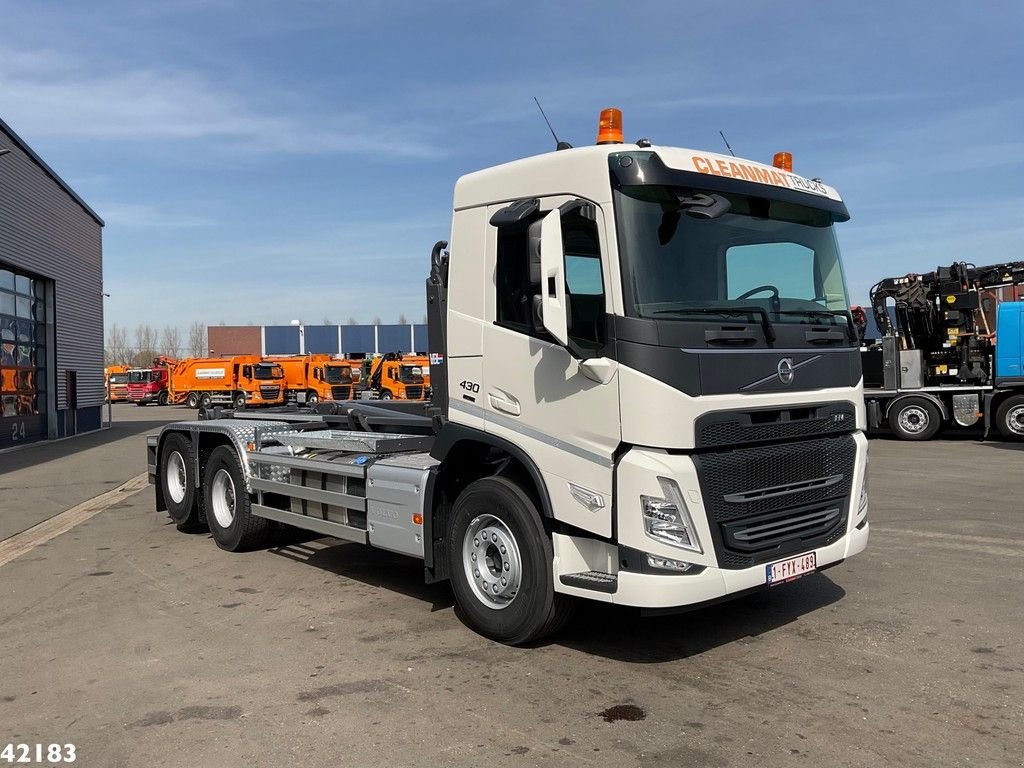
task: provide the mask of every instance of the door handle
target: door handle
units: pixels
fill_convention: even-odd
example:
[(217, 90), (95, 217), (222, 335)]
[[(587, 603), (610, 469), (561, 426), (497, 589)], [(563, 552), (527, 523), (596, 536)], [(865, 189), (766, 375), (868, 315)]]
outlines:
[(499, 391), (495, 392), (488, 392), (488, 402), (493, 409), (515, 416), (521, 416), (521, 407), (519, 401), (511, 395), (505, 392)]

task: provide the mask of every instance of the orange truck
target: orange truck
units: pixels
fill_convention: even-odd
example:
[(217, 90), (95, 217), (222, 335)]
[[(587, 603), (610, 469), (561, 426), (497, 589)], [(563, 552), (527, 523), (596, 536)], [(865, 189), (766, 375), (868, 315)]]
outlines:
[(353, 376), (351, 362), (339, 360), (328, 354), (309, 354), (294, 356), (269, 356), (265, 359), (280, 365), (285, 373), (285, 400), (301, 403), (314, 404), (322, 400), (347, 400), (353, 398)]
[(389, 353), (385, 355), (362, 361), (362, 373), (360, 380), (363, 389), (371, 391), (381, 400), (401, 399), (406, 400), (429, 400), (430, 392), (429, 359), (425, 356), (404, 356), (400, 353)]
[(122, 365), (115, 365), (105, 368), (106, 394), (106, 398), (108, 402), (125, 402), (130, 401), (128, 387), (130, 366)]
[(180, 361), (170, 369), (169, 398), (171, 403), (185, 405), (192, 408), (209, 406), (213, 404), (226, 404), (235, 407), (266, 405), (278, 405), (285, 402), (285, 384), (283, 367), (276, 362), (266, 360), (254, 355), (211, 358), (191, 358)]

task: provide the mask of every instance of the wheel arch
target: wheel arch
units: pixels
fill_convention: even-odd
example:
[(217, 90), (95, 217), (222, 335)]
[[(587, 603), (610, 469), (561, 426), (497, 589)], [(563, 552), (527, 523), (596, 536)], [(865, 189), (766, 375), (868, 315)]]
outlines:
[(553, 510), (546, 484), (536, 464), (522, 448), (502, 438), (472, 428), (448, 422), (443, 428), (435, 441), (431, 456), (442, 463), (433, 469), (426, 488), (425, 509), (430, 511), (424, 521), (425, 540), (431, 544), (424, 548), (427, 582), (447, 580), (448, 566), (443, 554), (451, 508), (460, 491), (472, 482), (481, 478), (500, 475), (515, 481), (531, 499), (544, 520), (554, 520)]
[(938, 397), (926, 392), (917, 392), (913, 393), (904, 393), (886, 402), (883, 418), (887, 420), (893, 408), (898, 403), (913, 398), (918, 398), (927, 400), (933, 403), (938, 409), (943, 423), (949, 422), (950, 418), (949, 410), (943, 401)]

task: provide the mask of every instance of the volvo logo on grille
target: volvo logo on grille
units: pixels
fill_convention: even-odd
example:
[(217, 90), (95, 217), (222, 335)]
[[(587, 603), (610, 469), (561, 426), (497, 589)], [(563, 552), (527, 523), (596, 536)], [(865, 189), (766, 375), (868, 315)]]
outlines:
[(793, 361), (791, 358), (782, 358), (777, 365), (777, 374), (780, 382), (787, 385), (792, 383), (795, 377)]

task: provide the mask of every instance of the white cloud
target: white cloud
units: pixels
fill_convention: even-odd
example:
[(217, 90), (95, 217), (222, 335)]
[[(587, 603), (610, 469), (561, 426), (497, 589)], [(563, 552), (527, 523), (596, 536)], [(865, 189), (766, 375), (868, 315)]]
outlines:
[(54, 136), (96, 140), (188, 142), (204, 139), (235, 151), (300, 154), (346, 154), (373, 151), (379, 155), (412, 158), (432, 158), (443, 154), (439, 148), (422, 138), (422, 128), (402, 125), (365, 112), (324, 111), (321, 105), (311, 105), (303, 111), (283, 111), (266, 89), (254, 89), (267, 99), (267, 105), (257, 105), (209, 77), (183, 69), (132, 69), (111, 73), (99, 72), (87, 61), (50, 51), (19, 51), (0, 48), (0, 87), (4, 94), (4, 109), (15, 129), (29, 137)]

